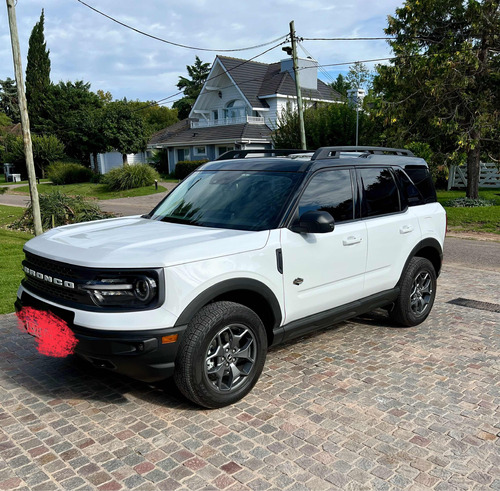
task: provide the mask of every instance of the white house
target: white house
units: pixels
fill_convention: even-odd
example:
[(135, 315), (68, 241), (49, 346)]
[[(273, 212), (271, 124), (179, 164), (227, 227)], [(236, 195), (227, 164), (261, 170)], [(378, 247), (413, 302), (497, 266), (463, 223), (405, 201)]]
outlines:
[[(174, 171), (176, 163), (183, 160), (214, 159), (230, 149), (265, 149), (272, 148), (271, 132), (276, 128), (277, 119), (285, 108), (295, 109), (297, 99), (292, 62), (289, 58), (273, 64), (269, 64), (221, 56), (217, 56), (205, 83), (187, 119), (158, 132), (152, 137), (148, 145), (148, 150), (161, 149), (168, 150), (170, 172)], [(310, 59), (299, 59), (300, 81), (302, 96), (306, 104), (321, 102), (331, 103), (342, 99), (339, 94), (317, 78), (317, 61)]]

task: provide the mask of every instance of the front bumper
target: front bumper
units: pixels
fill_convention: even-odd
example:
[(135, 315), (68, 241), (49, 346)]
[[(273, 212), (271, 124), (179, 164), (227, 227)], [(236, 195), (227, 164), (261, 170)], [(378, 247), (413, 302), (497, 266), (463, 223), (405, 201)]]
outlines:
[[(24, 290), (15, 303), (17, 313), (24, 307), (31, 307), (40, 311), (51, 312), (66, 322), (67, 326), (74, 334), (78, 341), (75, 350), (75, 354), (79, 355), (97, 367), (104, 368), (146, 382), (155, 382), (172, 376), (174, 371), (174, 364), (180, 340), (187, 326), (180, 326), (150, 330), (126, 331), (108, 331), (100, 329), (92, 329), (80, 326), (74, 324), (74, 314), (70, 309), (56, 307), (37, 298)], [(172, 336), (178, 334), (176, 342), (162, 343), (163, 336)], [(113, 315), (113, 313), (103, 313), (102, 315)]]

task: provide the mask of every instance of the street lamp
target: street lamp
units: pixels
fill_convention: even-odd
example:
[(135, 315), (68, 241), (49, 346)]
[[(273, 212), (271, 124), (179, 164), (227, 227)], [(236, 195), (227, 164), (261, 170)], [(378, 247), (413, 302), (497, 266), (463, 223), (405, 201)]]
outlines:
[(356, 146), (358, 146), (359, 124), (359, 109), (361, 105), (362, 107), (363, 100), (365, 96), (365, 90), (360, 88), (355, 89), (351, 89), (347, 90), (347, 96), (350, 104), (353, 105), (355, 104), (356, 108)]

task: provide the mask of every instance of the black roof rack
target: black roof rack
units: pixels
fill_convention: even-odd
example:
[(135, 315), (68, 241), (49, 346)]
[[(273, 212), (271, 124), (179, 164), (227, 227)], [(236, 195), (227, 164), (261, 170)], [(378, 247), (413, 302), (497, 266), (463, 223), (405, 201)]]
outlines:
[(249, 154), (258, 154), (259, 156), (263, 154), (270, 157), (275, 156), (286, 156), (294, 154), (313, 153), (313, 150), (287, 149), (243, 149), (241, 150), (234, 150), (228, 151), (218, 157), (216, 160), (225, 160), (241, 158), (245, 158)]
[(374, 154), (383, 155), (392, 154), (401, 156), (414, 157), (414, 155), (410, 150), (393, 148), (364, 146), (337, 146), (333, 147), (322, 147), (316, 150), (311, 160), (330, 159), (336, 159), (340, 158), (340, 153), (345, 152), (361, 152), (367, 154)]

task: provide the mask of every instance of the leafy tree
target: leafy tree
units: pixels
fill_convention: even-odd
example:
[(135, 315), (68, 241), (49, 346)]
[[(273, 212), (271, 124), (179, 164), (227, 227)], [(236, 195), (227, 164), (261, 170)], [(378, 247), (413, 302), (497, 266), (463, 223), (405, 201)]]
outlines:
[(434, 152), (449, 156), (456, 164), (466, 160), (468, 172), (467, 197), (478, 198), (479, 169), (481, 153), (492, 150), (497, 145), (500, 126), (500, 21), (499, 0), (407, 0), (402, 8), (397, 9), (395, 17), (390, 17), (385, 33), (395, 37), (390, 43), (396, 57), (392, 65), (378, 67), (378, 75), (375, 80), (375, 88), (383, 96), (384, 102), (380, 112), (385, 124), (387, 137), (392, 143), (403, 144), (412, 141), (428, 142)]
[(11, 125), (12, 123), (12, 121), (5, 113), (1, 112), (0, 113), (0, 128)]
[[(304, 119), (308, 148), (315, 149), (322, 146), (355, 145), (356, 113), (347, 103), (337, 103), (335, 104), (325, 104), (309, 107), (304, 111)], [(273, 135), (273, 141), (276, 148), (300, 148), (299, 124), (297, 111), (286, 110), (278, 120), (277, 128)], [(366, 112), (359, 112), (359, 129), (360, 141), (367, 145), (379, 143), (376, 127)]]
[(31, 123), (36, 126), (41, 108), (44, 102), (44, 96), (50, 84), (50, 62), (49, 55), (50, 51), (46, 48), (46, 44), (44, 36), (44, 10), (42, 9), (40, 20), (34, 26), (29, 39), (29, 45), (27, 57), (26, 78), (25, 84), (26, 86), (26, 95)]
[(333, 89), (335, 90), (344, 97), (347, 97), (347, 92), (351, 87), (349, 83), (346, 79), (342, 74), (339, 74), (334, 82), (330, 84)]
[(180, 75), (177, 87), (178, 89), (184, 91), (184, 97), (173, 104), (173, 108), (178, 109), (178, 115), (180, 119), (184, 119), (188, 117), (193, 105), (201, 91), (204, 83), (208, 76), (210, 69), (210, 63), (203, 63), (197, 55), (194, 64), (186, 67), (190, 79)]
[(127, 165), (126, 155), (130, 153), (136, 153), (145, 150), (149, 137), (142, 119), (133, 109), (130, 104), (125, 101), (115, 101), (106, 105), (103, 110), (104, 112), (102, 125), (102, 132), (105, 139), (109, 146), (122, 153), (123, 159), (123, 166)]
[[(36, 170), (39, 177), (44, 177), (46, 167), (51, 163), (61, 159), (64, 155), (64, 145), (58, 138), (53, 135), (32, 135), (33, 155)], [(7, 157), (9, 161), (24, 169), (25, 167), (25, 159), (24, 142), (22, 137), (12, 137), (9, 141)]]
[(0, 80), (0, 112), (4, 113), (11, 119), (12, 123), (20, 123), (20, 113), (18, 99), (17, 88), (15, 80), (8, 77), (4, 80)]
[(65, 144), (66, 152), (70, 157), (86, 162), (89, 153), (86, 143), (90, 137), (84, 133), (89, 126), (88, 121), (91, 113), (103, 106), (100, 98), (90, 90), (90, 84), (82, 81), (66, 82), (60, 82), (55, 85), (51, 85), (47, 90), (38, 123), (34, 128), (35, 132), (43, 134), (54, 134)]
[(350, 66), (348, 74), (346, 78), (346, 83), (351, 89), (359, 88), (364, 89), (367, 93), (371, 88), (372, 84), (373, 76), (366, 66), (361, 62), (356, 62)]
[(154, 133), (174, 124), (178, 121), (178, 113), (177, 109), (174, 109), (163, 106), (159, 106), (156, 102), (152, 101), (140, 102), (142, 101), (129, 101), (128, 103), (131, 108), (144, 122), (148, 135), (150, 136)]

